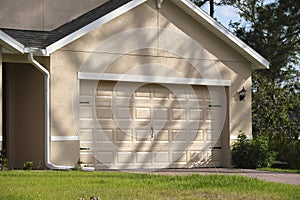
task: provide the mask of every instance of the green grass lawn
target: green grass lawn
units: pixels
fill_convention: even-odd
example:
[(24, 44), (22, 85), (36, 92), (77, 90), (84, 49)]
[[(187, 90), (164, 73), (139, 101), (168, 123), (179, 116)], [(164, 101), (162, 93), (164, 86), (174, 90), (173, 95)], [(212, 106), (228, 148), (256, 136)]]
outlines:
[(102, 172), (54, 171), (4, 171), (0, 173), (0, 199), (43, 199), (60, 200), (72, 199), (76, 200), (81, 197), (87, 199), (93, 196), (102, 198), (101, 200), (107, 199), (111, 200), (120, 199), (149, 199), (153, 200), (162, 199), (242, 199), (300, 199), (300, 186), (296, 186), (277, 183), (264, 182), (259, 180), (240, 176), (210, 175), (170, 176), (133, 173), (111, 172)]
[(300, 173), (300, 170), (287, 169), (273, 168), (260, 168), (256, 170), (265, 171), (275, 172), (286, 173)]

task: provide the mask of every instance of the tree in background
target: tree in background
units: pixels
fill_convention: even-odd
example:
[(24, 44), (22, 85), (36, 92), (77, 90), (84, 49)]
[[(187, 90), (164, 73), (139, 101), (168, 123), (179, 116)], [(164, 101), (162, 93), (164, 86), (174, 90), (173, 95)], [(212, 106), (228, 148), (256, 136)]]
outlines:
[(300, 135), (300, 72), (296, 68), (300, 61), (300, 0), (276, 0), (271, 3), (266, 4), (263, 0), (220, 0), (217, 5), (229, 5), (238, 9), (241, 20), (237, 22), (231, 22), (230, 27), (237, 36), (266, 58), (270, 63), (270, 70), (257, 70), (252, 72), (253, 82), (252, 90), (253, 96), (252, 112), (253, 114), (253, 136), (264, 135), (268, 136), (272, 150), (278, 152), (278, 159), (282, 161), (286, 161), (294, 168), (300, 168), (300, 143), (299, 139)]
[(213, 17), (214, 17), (214, 0), (192, 0), (192, 2), (193, 2), (200, 7), (204, 5), (205, 3), (209, 2), (210, 6), (210, 16)]

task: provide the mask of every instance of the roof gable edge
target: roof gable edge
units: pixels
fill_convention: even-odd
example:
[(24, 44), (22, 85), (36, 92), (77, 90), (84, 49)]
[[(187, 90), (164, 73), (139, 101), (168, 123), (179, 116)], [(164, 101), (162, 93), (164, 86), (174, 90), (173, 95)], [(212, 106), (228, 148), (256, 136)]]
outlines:
[(57, 41), (46, 47), (46, 50), (48, 55), (52, 53), (66, 45), (72, 42), (90, 32), (94, 30), (104, 24), (112, 20), (125, 13), (134, 8), (147, 1), (148, 0), (133, 0), (111, 12), (108, 14), (90, 23), (83, 27), (68, 35)]
[[(189, 0), (171, 0), (174, 4), (178, 6), (182, 9), (186, 8), (193, 12), (195, 14), (203, 20), (196, 19), (197, 21), (203, 25), (210, 31), (222, 40), (240, 53), (256, 67), (253, 68), (258, 69), (270, 68), (269, 67), (269, 62), (257, 52), (252, 48), (220, 24), (212, 18), (210, 16)], [(247, 56), (244, 55), (247, 54)]]
[(24, 50), (25, 46), (16, 40), (12, 37), (1, 30), (0, 31), (0, 40), (1, 40), (7, 44), (15, 50), (21, 53), (24, 53)]

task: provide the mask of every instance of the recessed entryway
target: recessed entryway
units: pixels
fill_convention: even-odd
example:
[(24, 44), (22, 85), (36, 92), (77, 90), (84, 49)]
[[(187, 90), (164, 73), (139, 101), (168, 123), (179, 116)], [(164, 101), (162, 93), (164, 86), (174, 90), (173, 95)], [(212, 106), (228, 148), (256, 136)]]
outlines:
[(3, 132), (4, 148), (6, 149), (9, 162), (9, 167), (19, 169), (23, 167), (24, 162), (29, 161), (34, 161), (34, 168), (44, 168), (44, 120), (44, 77), (39, 71), (30, 64), (12, 63), (4, 63), (3, 68)]

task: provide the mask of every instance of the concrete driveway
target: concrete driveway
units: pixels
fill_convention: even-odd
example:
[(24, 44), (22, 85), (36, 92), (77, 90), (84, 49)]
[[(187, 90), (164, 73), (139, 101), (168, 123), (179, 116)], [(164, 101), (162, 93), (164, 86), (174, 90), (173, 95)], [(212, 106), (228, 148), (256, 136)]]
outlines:
[(247, 169), (237, 169), (217, 168), (197, 168), (193, 169), (160, 169), (156, 171), (150, 172), (149, 173), (153, 174), (174, 175), (183, 175), (198, 174), (202, 175), (215, 174), (237, 175), (241, 175), (249, 177), (256, 178), (260, 180), (271, 182), (275, 182), (288, 184), (295, 185), (300, 185), (300, 173), (286, 173), (274, 172), (262, 171)]

